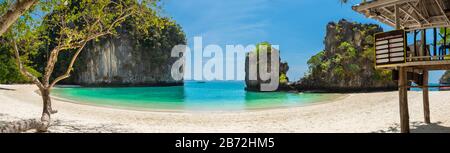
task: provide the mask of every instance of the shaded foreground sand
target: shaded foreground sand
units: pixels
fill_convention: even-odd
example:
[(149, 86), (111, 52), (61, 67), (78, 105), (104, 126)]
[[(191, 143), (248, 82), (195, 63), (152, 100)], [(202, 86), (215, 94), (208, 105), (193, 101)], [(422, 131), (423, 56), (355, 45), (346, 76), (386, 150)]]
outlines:
[[(158, 112), (126, 110), (93, 106), (71, 103), (53, 99), (53, 105), (59, 112), (52, 116), (53, 122), (48, 132), (271, 132), (380, 132), (399, 132), (398, 92), (379, 92), (375, 93), (362, 93), (350, 94), (344, 98), (338, 99), (332, 102), (315, 105), (301, 107), (283, 108), (242, 112)], [(33, 91), (38, 89), (33, 85), (0, 85), (0, 124), (10, 121), (40, 117), (42, 107), (41, 97)], [(422, 93), (410, 91), (409, 96), (409, 105), (411, 128), (411, 132), (450, 132), (450, 91), (430, 92), (431, 125), (423, 123)]]

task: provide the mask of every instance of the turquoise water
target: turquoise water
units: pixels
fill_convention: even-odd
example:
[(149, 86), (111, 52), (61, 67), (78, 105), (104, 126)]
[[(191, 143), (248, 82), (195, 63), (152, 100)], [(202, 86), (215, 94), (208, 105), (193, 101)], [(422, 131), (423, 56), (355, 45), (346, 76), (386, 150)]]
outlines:
[(60, 88), (55, 88), (51, 94), (54, 96), (82, 103), (105, 106), (118, 107), (136, 109), (167, 110), (198, 111), (238, 111), (243, 110), (299, 106), (328, 101), (339, 97), (338, 95), (330, 94), (297, 93), (275, 92), (266, 93), (254, 92), (247, 92), (244, 90), (245, 84), (239, 81), (224, 81), (204, 82), (186, 81), (184, 86), (166, 87), (136, 87), (114, 88), (84, 88), (80, 87)]
[[(429, 90), (430, 91), (440, 91), (438, 87), (430, 87)], [(411, 91), (422, 91), (422, 89), (420, 88), (411, 88)], [(439, 86), (441, 84), (437, 83), (430, 83), (429, 86)], [(416, 86), (416, 84), (414, 83), (411, 85)]]

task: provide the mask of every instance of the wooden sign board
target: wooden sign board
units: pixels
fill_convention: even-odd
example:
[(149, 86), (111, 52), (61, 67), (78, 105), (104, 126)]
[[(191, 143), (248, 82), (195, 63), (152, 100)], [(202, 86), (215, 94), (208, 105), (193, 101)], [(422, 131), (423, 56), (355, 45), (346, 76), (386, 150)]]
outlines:
[(405, 63), (406, 61), (406, 42), (405, 31), (403, 30), (396, 30), (392, 31), (375, 34), (375, 66), (386, 65), (392, 64)]

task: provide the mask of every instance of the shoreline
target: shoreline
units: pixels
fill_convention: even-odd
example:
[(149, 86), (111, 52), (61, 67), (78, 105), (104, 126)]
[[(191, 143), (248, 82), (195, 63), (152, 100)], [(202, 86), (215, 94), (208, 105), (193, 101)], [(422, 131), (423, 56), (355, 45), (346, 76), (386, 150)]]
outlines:
[[(255, 132), (270, 133), (309, 132), (327, 133), (334, 132), (378, 133), (391, 132), (399, 132), (398, 92), (376, 92), (374, 93), (354, 93), (339, 99), (333, 99), (324, 103), (305, 106), (282, 108), (276, 108), (254, 111), (224, 112), (163, 112), (128, 110), (95, 106), (66, 102), (52, 97), (54, 107), (59, 113), (52, 115), (52, 125), (49, 132), (168, 132), (194, 133), (215, 132), (233, 133), (238, 132), (251, 133)], [(0, 85), (0, 87), (14, 90), (0, 90), (0, 123), (22, 119), (39, 118), (42, 110), (42, 104), (40, 96), (33, 92), (37, 89), (34, 85)], [(430, 92), (430, 103), (432, 124), (426, 125), (422, 122), (423, 118), (421, 92), (410, 91), (410, 112), (412, 132), (450, 132), (450, 104), (445, 100), (450, 98), (450, 91), (442, 91)]]
[[(339, 93), (335, 93), (336, 95), (340, 95), (336, 97), (335, 97), (334, 101), (328, 101), (325, 99), (318, 100), (317, 102), (309, 103), (305, 104), (301, 104), (293, 106), (275, 106), (264, 108), (253, 108), (241, 110), (226, 110), (220, 111), (216, 110), (208, 111), (201, 110), (197, 111), (193, 110), (189, 111), (190, 110), (176, 109), (166, 109), (146, 108), (142, 108), (140, 109), (132, 106), (126, 107), (128, 106), (124, 106), (116, 105), (117, 106), (109, 105), (104, 105), (78, 101), (69, 99), (62, 97), (51, 95), (50, 96), (52, 99), (57, 100), (63, 102), (71, 103), (75, 104), (91, 106), (96, 107), (101, 107), (113, 109), (126, 110), (134, 111), (151, 112), (158, 112), (165, 113), (163, 112), (172, 113), (194, 113), (198, 112), (207, 113), (226, 113), (245, 112), (262, 111), (276, 109), (286, 109), (298, 107), (305, 107), (313, 105), (318, 105), (322, 104), (335, 102), (335, 101), (343, 99), (349, 96), (348, 94)], [(33, 92), (38, 95), (40, 95), (37, 89)], [(335, 94), (331, 93), (320, 93), (323, 94)], [(74, 87), (76, 86), (72, 86), (70, 87)], [(82, 86), (77, 86), (80, 87)], [(279, 91), (282, 92), (284, 91)]]

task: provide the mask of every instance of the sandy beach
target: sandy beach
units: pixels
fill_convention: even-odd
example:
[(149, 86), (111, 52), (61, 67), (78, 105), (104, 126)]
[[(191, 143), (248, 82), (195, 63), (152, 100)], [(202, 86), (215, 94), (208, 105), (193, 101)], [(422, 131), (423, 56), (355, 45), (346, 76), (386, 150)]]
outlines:
[[(276, 133), (281, 132), (317, 132), (370, 133), (399, 132), (398, 91), (390, 92), (362, 93), (348, 94), (343, 98), (321, 104), (299, 107), (258, 110), (243, 112), (159, 112), (127, 110), (78, 104), (53, 99), (53, 107), (59, 111), (52, 116), (53, 125), (49, 128), (49, 132), (189, 132), (250, 132)], [(0, 124), (21, 119), (39, 118), (42, 110), (42, 104), (41, 97), (35, 92), (38, 88), (33, 85), (0, 85)], [(431, 124), (427, 125), (423, 121), (422, 98), (421, 92), (410, 91), (409, 96), (409, 105), (411, 132), (450, 132), (450, 91), (430, 92)]]

